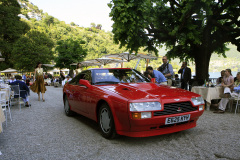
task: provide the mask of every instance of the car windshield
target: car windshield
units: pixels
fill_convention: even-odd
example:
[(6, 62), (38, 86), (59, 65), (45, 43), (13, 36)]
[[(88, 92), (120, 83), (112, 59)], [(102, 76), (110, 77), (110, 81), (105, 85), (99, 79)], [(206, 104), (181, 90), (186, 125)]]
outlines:
[(96, 69), (98, 70), (93, 70), (93, 74), (92, 79), (93, 84), (100, 84), (98, 85), (107, 84), (125, 83), (135, 83), (146, 82), (150, 82), (149, 79), (144, 76), (139, 72), (135, 70), (131, 69)]

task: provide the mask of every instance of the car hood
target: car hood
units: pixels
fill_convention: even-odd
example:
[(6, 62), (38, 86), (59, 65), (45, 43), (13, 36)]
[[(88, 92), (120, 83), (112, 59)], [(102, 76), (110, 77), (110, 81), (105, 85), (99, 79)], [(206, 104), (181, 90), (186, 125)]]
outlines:
[(113, 85), (98, 86), (99, 88), (104, 90), (106, 91), (110, 91), (118, 94), (130, 100), (134, 100), (159, 99), (179, 98), (184, 97), (184, 98), (189, 97), (189, 98), (194, 97), (198, 97), (199, 95), (182, 89), (170, 87), (165, 85), (160, 85), (152, 83), (121, 83)]

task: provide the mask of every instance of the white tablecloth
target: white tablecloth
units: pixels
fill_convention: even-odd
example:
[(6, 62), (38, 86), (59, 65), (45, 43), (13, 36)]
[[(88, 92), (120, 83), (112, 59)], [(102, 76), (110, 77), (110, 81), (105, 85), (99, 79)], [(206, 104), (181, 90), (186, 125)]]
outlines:
[(204, 87), (194, 86), (196, 87), (192, 87), (191, 91), (195, 93), (200, 94), (203, 98), (204, 99), (208, 102), (207, 103), (211, 104), (211, 100), (216, 99), (221, 99), (221, 97), (219, 97), (223, 94), (224, 88), (222, 87)]
[(2, 124), (5, 120), (5, 118), (2, 108), (1, 104), (0, 106), (0, 134), (2, 131)]
[[(7, 88), (2, 88), (1, 87), (0, 92), (5, 92), (6, 96), (7, 97), (1, 97), (1, 99), (4, 99), (9, 100), (10, 97), (9, 96), (10, 88), (9, 87)], [(14, 95), (14, 93), (12, 90), (10, 96), (13, 95)]]
[[(0, 94), (1, 98), (0, 96), (0, 100), (9, 100), (10, 96), (9, 98), (9, 91), (10, 93), (9, 86), (5, 86), (9, 88), (3, 88), (1, 87)], [(5, 120), (5, 118), (2, 108), (1, 104), (4, 103), (5, 105), (5, 102), (1, 102), (0, 105), (0, 134), (2, 131), (2, 124)]]

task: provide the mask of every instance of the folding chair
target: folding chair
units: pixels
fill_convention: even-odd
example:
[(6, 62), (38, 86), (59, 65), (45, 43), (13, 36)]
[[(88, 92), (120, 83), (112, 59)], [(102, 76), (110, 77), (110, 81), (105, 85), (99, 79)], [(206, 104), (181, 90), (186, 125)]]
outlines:
[(19, 85), (11, 85), (11, 89), (14, 93), (13, 98), (11, 98), (11, 104), (15, 102), (16, 103), (17, 101), (20, 106), (20, 112), (21, 110), (21, 104), (25, 104), (24, 103), (21, 97), (20, 98), (20, 93), (21, 91)]
[(8, 113), (10, 117), (11, 122), (12, 121), (11, 112), (11, 111), (9, 103), (9, 99), (5, 98), (8, 96), (6, 94), (8, 93), (5, 91), (0, 91), (0, 102), (2, 109), (5, 114), (6, 125), (7, 127)]
[(239, 105), (240, 97), (240, 84), (238, 87), (234, 87), (234, 92), (231, 94), (233, 101), (236, 101), (235, 111), (235, 115), (236, 114), (238, 107), (240, 104)]
[(240, 97), (240, 92), (238, 92), (238, 96), (235, 100), (237, 101), (235, 110), (235, 114), (236, 114), (238, 107), (240, 104), (239, 105)]

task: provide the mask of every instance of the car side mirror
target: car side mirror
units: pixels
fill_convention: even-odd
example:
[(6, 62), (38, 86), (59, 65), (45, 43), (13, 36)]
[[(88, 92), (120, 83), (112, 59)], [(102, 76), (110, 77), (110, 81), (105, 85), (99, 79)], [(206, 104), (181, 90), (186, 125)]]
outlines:
[(88, 80), (80, 79), (79, 82), (80, 85), (83, 85), (87, 87), (88, 88), (92, 88), (92, 86)]

